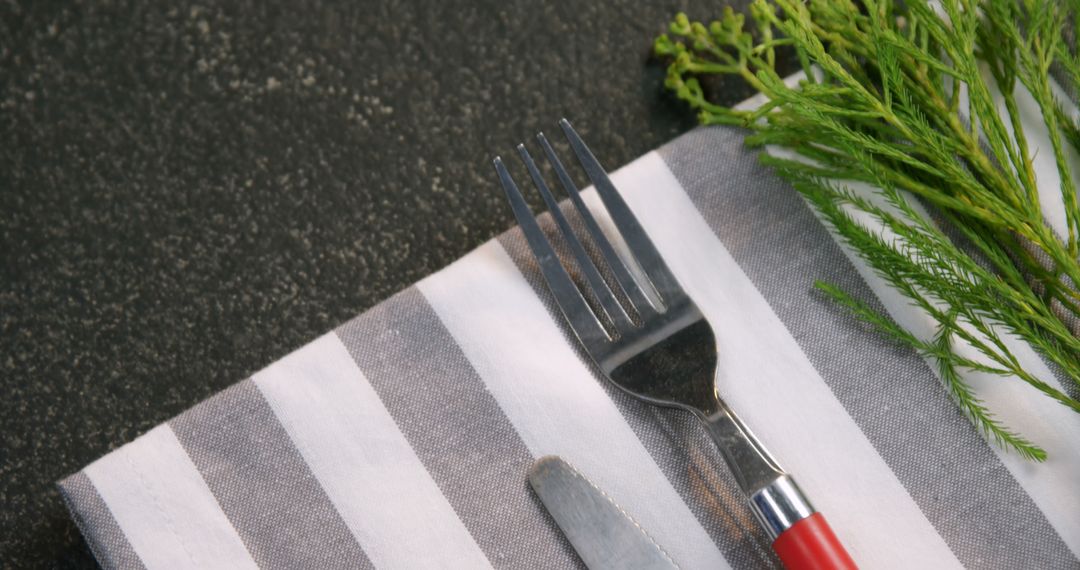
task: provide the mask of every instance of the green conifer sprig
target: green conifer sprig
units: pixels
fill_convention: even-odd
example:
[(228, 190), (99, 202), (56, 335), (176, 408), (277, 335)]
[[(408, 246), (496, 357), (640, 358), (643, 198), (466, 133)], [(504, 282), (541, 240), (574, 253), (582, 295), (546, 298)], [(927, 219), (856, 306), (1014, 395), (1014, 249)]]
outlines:
[[(1080, 27), (1080, 0), (908, 0), (900, 4), (882, 0), (755, 0), (750, 6), (751, 24), (728, 7), (719, 20), (706, 25), (679, 14), (655, 44), (656, 53), (672, 58), (665, 85), (698, 111), (701, 123), (737, 125), (751, 129), (747, 144), (788, 148), (797, 159), (763, 153), (761, 157), (800, 191), (837, 233), (883, 279), (936, 322), (934, 338), (921, 338), (832, 285), (817, 283), (818, 288), (864, 320), (935, 362), (946, 389), (963, 413), (991, 440), (1030, 459), (1044, 460), (1047, 452), (1000, 422), (965, 382), (962, 371), (973, 371), (1021, 381), (1078, 413), (1080, 401), (1031, 374), (1014, 354), (1008, 337), (1020, 337), (1060, 370), (1073, 389), (1080, 387), (1080, 338), (1068, 325), (1080, 319), (1080, 201), (1067, 153), (1080, 150), (1080, 127), (1053, 88), (1052, 68), (1074, 93), (1080, 92), (1080, 54), (1065, 32)], [(1061, 183), (1058, 189), (1038, 187), (1032, 145), (1022, 127), (1018, 87), (1031, 95), (1046, 129)], [(736, 110), (710, 102), (697, 78), (712, 74), (739, 75), (766, 98), (757, 109)], [(806, 75), (796, 86), (787, 84), (776, 67), (778, 50), (793, 50)], [(1059, 235), (1044, 217), (1041, 201), (1057, 189), (1065, 206), (1065, 229)], [(878, 200), (870, 200), (848, 190), (854, 180), (879, 188)], [(871, 230), (854, 218), (852, 209), (874, 218), (882, 228)]]

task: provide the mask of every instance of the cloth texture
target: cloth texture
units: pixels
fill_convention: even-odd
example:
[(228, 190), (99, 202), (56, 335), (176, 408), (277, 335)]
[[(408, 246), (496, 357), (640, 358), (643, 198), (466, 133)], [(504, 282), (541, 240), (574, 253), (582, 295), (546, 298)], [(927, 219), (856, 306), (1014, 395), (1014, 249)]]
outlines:
[[(515, 228), (270, 366), (111, 453), (58, 484), (75, 519), (104, 568), (582, 568), (582, 564), (525, 482), (532, 461), (549, 454), (562, 456), (609, 494), (683, 569), (779, 568), (779, 564), (714, 446), (690, 414), (643, 404), (607, 384), (577, 345), (543, 282), (520, 230)], [(762, 165), (743, 144), (744, 130), (700, 127), (613, 173), (613, 180), (678, 279), (713, 325), (719, 351), (717, 390), (801, 485), (862, 568), (1080, 568), (1080, 418), (1014, 381), (971, 379), (994, 410), (1017, 409), (1003, 419), (1048, 449), (1050, 460), (1033, 464), (987, 443), (951, 402), (931, 366), (914, 352), (867, 328), (814, 290), (815, 280), (831, 282), (915, 329), (927, 323), (830, 233), (794, 189)], [(1029, 349), (1023, 362), (1054, 386), (1063, 382)], [(604, 225), (611, 226), (594, 191), (583, 194)], [(554, 235), (552, 219), (544, 214), (540, 223)]]

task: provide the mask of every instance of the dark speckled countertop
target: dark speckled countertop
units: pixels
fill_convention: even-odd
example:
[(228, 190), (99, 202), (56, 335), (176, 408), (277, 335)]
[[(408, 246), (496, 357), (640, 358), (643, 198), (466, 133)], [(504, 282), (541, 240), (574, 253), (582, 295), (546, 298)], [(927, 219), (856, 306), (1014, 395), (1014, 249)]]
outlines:
[[(512, 218), (492, 177), (490, 157), (569, 116), (607, 166), (621, 165), (693, 126), (692, 114), (662, 91), (663, 65), (649, 60), (651, 40), (680, 8), (704, 17), (718, 13), (722, 3), (699, 1), (349, 1), (54, 1), (2, 0), (0, 9), (0, 432), (0, 567), (82, 567), (94, 564), (52, 483), (439, 268), (510, 226)], [(749, 95), (744, 86), (722, 86), (721, 98), (731, 103)]]

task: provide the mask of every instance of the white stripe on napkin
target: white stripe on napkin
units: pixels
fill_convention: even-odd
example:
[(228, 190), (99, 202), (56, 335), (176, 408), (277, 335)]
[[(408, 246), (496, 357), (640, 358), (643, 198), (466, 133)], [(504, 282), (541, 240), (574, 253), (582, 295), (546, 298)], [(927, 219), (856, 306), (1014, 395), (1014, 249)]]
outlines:
[(133, 548), (147, 568), (197, 568), (252, 569), (257, 567), (234, 528), (220, 508), (213, 495), (168, 425), (162, 424), (130, 443), (89, 465), (84, 471), (107, 505)]
[(496, 241), (491, 241), (417, 285), (464, 352), (534, 456), (559, 454), (596, 482), (647, 531), (682, 568), (730, 569), (730, 565), (671, 485), (603, 389), (569, 344), (512, 260)]
[(330, 332), (256, 374), (253, 379), (318, 480), (373, 564), (381, 569), (458, 568), (487, 568), (491, 565), (463, 525), (336, 334)]

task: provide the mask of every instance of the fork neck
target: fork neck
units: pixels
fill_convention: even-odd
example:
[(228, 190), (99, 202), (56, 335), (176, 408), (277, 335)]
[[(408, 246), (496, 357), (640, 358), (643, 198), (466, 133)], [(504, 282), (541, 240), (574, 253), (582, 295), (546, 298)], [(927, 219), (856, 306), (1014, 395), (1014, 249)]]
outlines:
[(713, 396), (710, 407), (696, 411), (744, 492), (749, 496), (765, 487), (779, 477), (784, 476), (784, 471), (732, 409), (721, 398)]
[(714, 405), (704, 410), (697, 410), (697, 414), (705, 425), (750, 504), (751, 509), (771, 538), (775, 539), (799, 521), (812, 515), (816, 511), (795, 483), (780, 467), (745, 425), (721, 399), (714, 397)]

